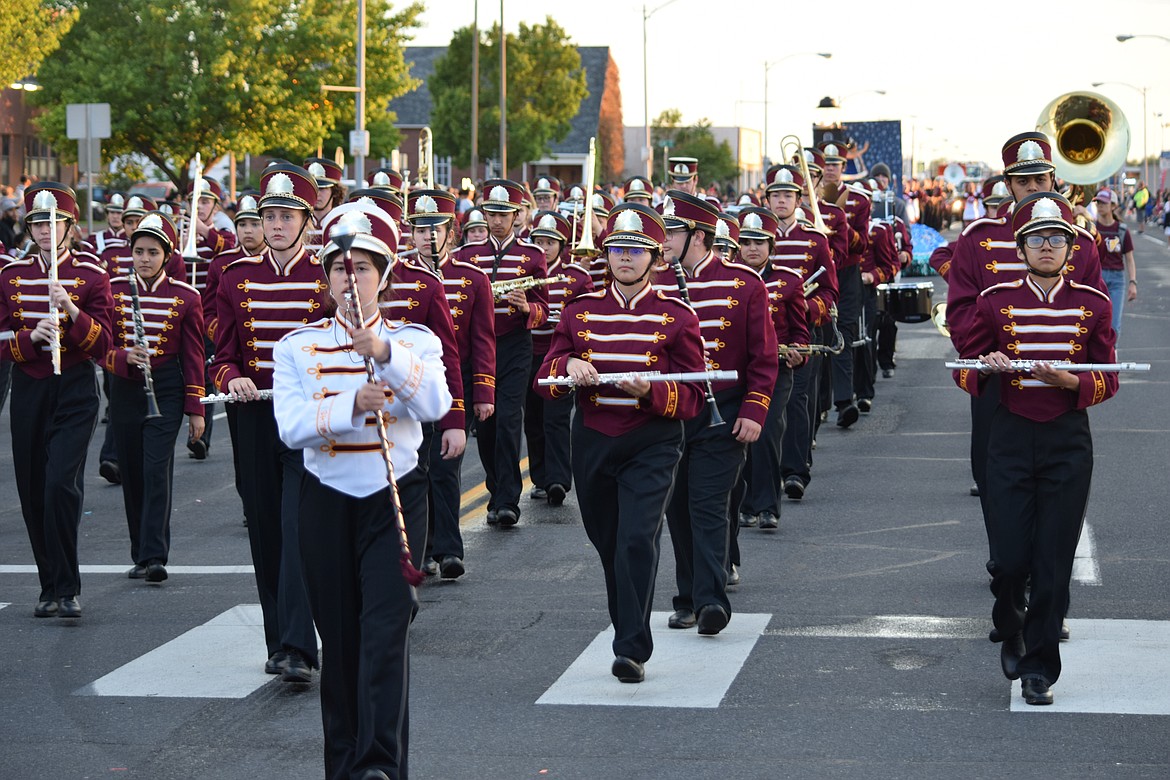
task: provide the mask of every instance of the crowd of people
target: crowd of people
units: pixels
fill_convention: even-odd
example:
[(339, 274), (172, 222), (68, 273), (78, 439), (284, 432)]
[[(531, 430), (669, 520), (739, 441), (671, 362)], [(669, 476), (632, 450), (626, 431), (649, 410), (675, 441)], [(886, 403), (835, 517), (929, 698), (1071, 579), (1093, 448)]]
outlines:
[[(31, 241), (0, 259), (0, 358), (12, 371), (12, 443), (22, 509), (41, 582), (35, 617), (81, 618), (77, 534), (88, 443), (99, 421), (99, 383), (109, 402), (99, 473), (123, 486), (131, 578), (157, 587), (168, 579), (173, 458), (184, 420), (190, 456), (209, 457), (212, 403), (224, 403), (264, 624), (266, 672), (303, 685), (319, 667), (327, 776), (406, 777), (409, 629), (424, 576), (453, 580), (467, 572), (460, 523), (460, 465), (472, 434), (486, 475), (488, 525), (503, 534), (523, 519), (521, 453), (526, 438), (533, 499), (558, 507), (574, 491), (585, 530), (599, 557), (614, 631), (612, 675), (623, 683), (641, 683), (653, 651), (651, 616), (663, 526), (669, 526), (676, 573), (668, 629), (718, 635), (733, 617), (742, 530), (777, 530), (784, 500), (802, 501), (812, 482), (816, 435), (824, 423), (850, 429), (874, 408), (877, 385), (896, 370), (896, 322), (878, 307), (879, 285), (894, 283), (913, 255), (909, 222), (934, 210), (934, 186), (899, 199), (884, 163), (859, 180), (845, 176), (850, 146), (830, 139), (768, 169), (760, 188), (728, 202), (700, 191), (697, 159), (672, 157), (665, 188), (634, 175), (615, 192), (541, 176), (530, 184), (501, 178), (453, 192), (381, 167), (358, 190), (346, 191), (340, 166), (322, 157), (268, 165), (256, 190), (229, 204), (218, 181), (197, 177), (182, 201), (158, 204), (141, 195), (113, 194), (108, 229), (76, 241), (77, 196), (59, 182), (34, 182), (22, 193), (20, 227)], [(1084, 409), (1116, 393), (1116, 373), (1067, 363), (1112, 363), (1122, 298), (1136, 297), (1136, 270), (1117, 195), (1104, 188), (1094, 200), (1095, 227), (1079, 228), (1076, 209), (1057, 191), (1048, 138), (1024, 132), (1003, 145), (1004, 174), (985, 183), (977, 198), (984, 213), (931, 259), (948, 284), (947, 321), (957, 352), (977, 365), (956, 372), (956, 383), (972, 395), (972, 468), (988, 534), (994, 629), (1005, 676), (1022, 679), (1028, 704), (1051, 703), (1072, 561), (1088, 491), (1092, 449)]]

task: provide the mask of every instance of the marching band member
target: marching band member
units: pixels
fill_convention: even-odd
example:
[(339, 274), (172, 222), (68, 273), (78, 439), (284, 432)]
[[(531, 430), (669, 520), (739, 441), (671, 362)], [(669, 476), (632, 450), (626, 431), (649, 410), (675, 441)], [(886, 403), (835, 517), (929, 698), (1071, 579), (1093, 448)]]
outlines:
[(646, 178), (642, 176), (633, 176), (625, 181), (623, 185), (623, 193), (624, 202), (641, 203), (648, 205), (652, 204), (654, 189), (653, 184)]
[[(532, 358), (531, 330), (544, 323), (548, 316), (548, 295), (544, 286), (537, 286), (524, 290), (513, 290), (495, 306), (496, 355), (497, 369), (495, 414), (477, 424), (477, 444), (490, 496), (486, 522), (506, 528), (514, 526), (520, 518), (519, 499), (523, 487), (519, 464), (524, 405)], [(456, 255), (456, 259), (474, 264), (488, 273), (491, 282), (546, 278), (547, 270), (543, 252), (536, 245), (517, 240), (513, 232), (514, 222), (524, 196), (523, 186), (511, 180), (491, 179), (483, 183), (484, 200), (482, 205), (490, 231), (489, 239), (479, 243), (466, 244)]]
[[(874, 200), (874, 212), (878, 211), (877, 204), (879, 197), (882, 205), (880, 219), (891, 227), (896, 250), (897, 266), (894, 274), (911, 266), (913, 258), (913, 243), (911, 231), (905, 219), (906, 203), (890, 189), (890, 178), (888, 166), (879, 162), (872, 170), (877, 188)], [(876, 332), (874, 336), (876, 362), (884, 378), (892, 378), (896, 367), (895, 359), (897, 331), (897, 323), (888, 312), (878, 312), (876, 319)]]
[[(452, 195), (440, 190), (418, 190), (411, 193), (406, 218), (414, 235), (418, 265), (433, 271), (441, 280), (444, 299), (433, 306), (444, 306), (449, 313), (454, 342), (450, 349), (444, 343), (444, 367), (453, 356), (458, 367), (459, 389), (453, 396), (452, 408), (439, 424), (441, 436), (430, 438), (428, 482), (429, 486), (428, 563), (436, 565), (438, 575), (445, 580), (459, 578), (465, 571), (463, 542), (460, 531), (461, 471), (469, 431), (473, 422), (485, 420), (494, 413), (495, 371), (494, 299), (486, 273), (473, 264), (453, 259), (450, 252), (457, 203)], [(474, 416), (466, 415), (465, 406), (470, 399)]]
[[(716, 209), (704, 199), (671, 189), (662, 205), (666, 228), (665, 253), (675, 270), (661, 270), (655, 286), (673, 296), (683, 297), (698, 312), (710, 369), (738, 371), (737, 381), (715, 383), (707, 412), (686, 423), (684, 452), (667, 515), (675, 554), (677, 592), (668, 626), (681, 629), (697, 626), (700, 634), (718, 634), (727, 624), (732, 613), (727, 594), (729, 527), (728, 502), (744, 463), (747, 446), (759, 438), (776, 381), (778, 350), (766, 289), (758, 274), (742, 266), (716, 258), (711, 251), (719, 218)], [(714, 404), (721, 418), (730, 422), (714, 426)]]
[[(330, 780), (354, 777), (406, 778), (408, 771), (409, 625), (416, 597), (400, 566), (401, 550), (393, 485), (387, 485), (389, 472), (404, 478), (413, 470), (422, 436), (420, 423), (439, 419), (452, 403), (443, 376), (442, 347), (438, 339), (421, 325), (387, 323), (379, 314), (378, 299), (383, 275), (397, 247), (397, 228), (372, 205), (361, 204), (358, 209), (325, 217), (326, 245), (321, 253), (334, 315), (288, 332), (275, 345), (273, 379), (275, 414), (283, 444), (300, 452), (306, 466), (298, 490), (301, 556), (312, 609), (326, 661), (320, 678), (325, 774)], [(333, 237), (335, 227), (357, 230), (350, 253), (361, 311), (353, 305), (343, 250)], [(393, 448), (383, 451), (377, 421), (370, 414), (380, 415)], [(377, 381), (369, 380), (362, 359), (372, 359)]]
[[(809, 346), (808, 309), (803, 290), (803, 269), (783, 266), (773, 261), (779, 222), (773, 213), (757, 206), (740, 210), (740, 261), (760, 274), (767, 289), (777, 343), (788, 350), (779, 363), (776, 383), (760, 438), (749, 446), (743, 476), (745, 490), (736, 521), (737, 525), (774, 529), (778, 528), (783, 481), (781, 456), (787, 423), (785, 414), (796, 371), (805, 361), (799, 349)], [(791, 193), (786, 208), (790, 213), (794, 212), (799, 188), (785, 190)]]
[[(57, 182), (38, 182), (24, 191), (25, 229), (37, 246), (35, 251), (18, 260), (5, 256), (0, 260), (0, 329), (15, 331), (15, 338), (0, 343), (0, 359), (15, 363), (10, 401), (11, 441), (17, 490), (40, 581), (40, 594), (34, 610), (35, 617), (79, 618), (81, 585), (77, 551), (78, 529), (82, 513), (84, 464), (100, 406), (92, 361), (105, 355), (111, 344), (112, 302), (109, 277), (95, 256), (68, 249), (69, 228), (78, 220), (77, 198), (71, 189)], [(59, 344), (59, 376), (54, 370), (53, 344)], [(55, 227), (57, 246), (54, 252), (52, 210), (58, 217)], [(57, 324), (49, 313), (52, 305), (60, 311)], [(51, 279), (53, 254), (57, 261), (55, 284)]]
[(463, 242), (461, 246), (486, 242), (490, 234), (487, 221), (482, 210), (478, 208), (473, 208), (466, 213), (462, 228), (462, 234)]
[[(600, 558), (605, 576), (608, 607), (614, 630), (612, 674), (624, 683), (642, 683), (653, 645), (649, 620), (652, 605), (663, 519), (683, 447), (683, 421), (693, 419), (701, 410), (704, 396), (696, 383), (667, 381), (653, 383), (641, 378), (610, 385), (597, 384), (598, 374), (651, 368), (664, 373), (704, 371), (699, 321), (691, 307), (652, 288), (653, 269), (662, 259), (666, 231), (662, 219), (645, 204), (624, 204), (611, 211), (605, 245), (612, 281), (606, 289), (581, 295), (565, 305), (537, 377), (570, 376), (576, 384), (577, 412), (572, 422), (573, 464), (583, 525)], [(552, 400), (574, 397), (569, 387), (537, 386), (539, 392)]]
[[(1116, 362), (1109, 296), (1093, 286), (1076, 282), (1063, 272), (1073, 256), (1073, 244), (1085, 240), (1074, 224), (1073, 208), (1060, 194), (1041, 191), (1020, 198), (1011, 217), (1018, 258), (1027, 268), (1023, 277), (993, 285), (982, 292), (967, 315), (963, 357), (977, 357), (989, 366), (987, 375), (971, 369), (957, 372), (958, 385), (976, 397), (998, 384), (1000, 401), (992, 413), (987, 449), (985, 489), (991, 552), (994, 640), (1001, 642), (1001, 666), (1008, 679), (1022, 679), (1022, 696), (1029, 705), (1052, 704), (1051, 687), (1061, 675), (1060, 642), (1075, 554), (1090, 490), (1093, 453), (1087, 408), (1111, 398), (1118, 390), (1117, 372), (1088, 371), (1072, 373), (1041, 362), (1030, 375), (1010, 370), (1011, 359), (1087, 363)], [(1025, 606), (1025, 587), (1031, 585)]]
[[(988, 178), (981, 184), (981, 194), (985, 217), (989, 219), (995, 219), (999, 214), (1000, 207), (1011, 203), (1012, 197), (1007, 185), (1005, 175), (996, 175)], [(946, 279), (950, 269), (955, 242), (949, 242), (936, 248), (932, 253), (928, 261), (929, 265), (941, 276)]]
[[(830, 243), (840, 236), (843, 242), (845, 230), (844, 213), (835, 206), (819, 205), (827, 227), (835, 220), (841, 229), (827, 237), (802, 217), (801, 198), (816, 181), (806, 182), (800, 169), (794, 165), (780, 165), (771, 167), (766, 175), (765, 195), (768, 209), (777, 219), (774, 254), (770, 258), (774, 264), (800, 270), (805, 284), (816, 285), (806, 296), (807, 321), (810, 343), (820, 346), (832, 343), (833, 317), (838, 295), (837, 276)], [(804, 365), (795, 370), (785, 414), (786, 425), (781, 453), (781, 469), (785, 494), (792, 500), (801, 500), (811, 479), (812, 444), (819, 415), (817, 404), (823, 359), (822, 354), (811, 354)], [(817, 172), (819, 152), (805, 149), (806, 160), (811, 176)]]
[(561, 181), (553, 176), (540, 176), (532, 189), (536, 212), (533, 219), (533, 228), (538, 221), (538, 213), (542, 211), (555, 211), (560, 201), (562, 185)]
[(83, 250), (96, 256), (100, 257), (108, 246), (125, 246), (129, 241), (123, 229), (122, 217), (125, 206), (126, 198), (124, 194), (116, 192), (110, 195), (106, 205), (107, 228), (88, 237), (83, 244)]
[(860, 411), (855, 401), (853, 377), (854, 369), (853, 352), (849, 345), (858, 340), (863, 297), (860, 266), (868, 245), (871, 206), (869, 198), (844, 185), (843, 174), (847, 158), (847, 147), (838, 141), (824, 141), (818, 146), (824, 158), (823, 181), (820, 186), (824, 201), (834, 204), (845, 211), (849, 228), (847, 253), (834, 257), (838, 276), (838, 326), (845, 339), (846, 348), (830, 358), (832, 373), (832, 400), (837, 412), (836, 425), (846, 429), (857, 421)]
[(345, 187), (341, 184), (344, 169), (334, 161), (320, 157), (310, 157), (303, 161), (302, 166), (314, 176), (318, 187), (317, 199), (313, 209), (313, 226), (306, 231), (305, 246), (310, 252), (318, 253), (322, 246), (322, 227), (325, 216), (332, 210), (346, 201)]
[[(858, 340), (866, 342), (854, 348), (854, 393), (859, 412), (870, 413), (873, 403), (877, 365), (877, 331), (879, 320), (877, 301), (877, 285), (894, 281), (900, 269), (894, 225), (872, 217), (869, 224), (869, 237), (861, 265), (863, 329)], [(867, 187), (859, 181), (854, 187), (860, 189)]]
[[(736, 217), (727, 213), (719, 212), (719, 223), (716, 227), (716, 231), (713, 250), (722, 260), (737, 262), (740, 248), (739, 237), (740, 226)], [(717, 208), (717, 204), (711, 203)]]
[[(551, 506), (561, 506), (572, 483), (570, 452), (570, 417), (572, 410), (572, 397), (548, 398), (531, 386), (527, 394), (524, 424), (529, 462), (529, 472), (533, 483), (530, 498), (547, 500)], [(532, 373), (534, 381), (549, 349), (554, 329), (566, 304), (583, 294), (594, 290), (594, 284), (587, 270), (569, 256), (571, 227), (565, 216), (553, 211), (544, 211), (537, 214), (538, 219), (531, 232), (534, 243), (543, 251), (548, 268), (548, 277), (565, 276), (570, 280), (551, 283), (547, 288), (549, 300), (549, 321), (532, 331), (533, 347)]]
[[(128, 275), (116, 277), (111, 283), (115, 304), (115, 340), (105, 357), (104, 366), (110, 377), (111, 401), (110, 417), (121, 470), (121, 482), (130, 539), (130, 554), (134, 564), (127, 577), (157, 584), (167, 579), (175, 440), (185, 414), (188, 419), (188, 438), (197, 440), (203, 431), (204, 411), (199, 402), (204, 393), (205, 352), (200, 293), (191, 285), (168, 279), (163, 267), (179, 240), (173, 222), (158, 212), (145, 215), (130, 238), (140, 315), (143, 321), (146, 344), (137, 343), (134, 296)], [(148, 394), (161, 416), (149, 417)], [(150, 371), (150, 385), (145, 384), (145, 372)]]
[(329, 300), (327, 286), (319, 261), (302, 245), (303, 237), (311, 222), (318, 191), (315, 178), (301, 167), (288, 163), (274, 163), (263, 171), (258, 209), (267, 247), (261, 254), (236, 260), (224, 268), (216, 290), (216, 350), (211, 372), (218, 389), (243, 401), (236, 411), (240, 450), (238, 462), (241, 471), (250, 544), (264, 623), (268, 659), (264, 669), (288, 682), (301, 683), (311, 680), (311, 667), (317, 667), (317, 648), (300, 562), (298, 539), (298, 491), (304, 472), (302, 451), (286, 446), (279, 437), (272, 402), (260, 399), (259, 391), (272, 388), (272, 349), (283, 334), (314, 320)]
[(698, 166), (699, 162), (696, 158), (679, 156), (668, 158), (669, 176), (674, 188), (690, 195), (698, 196)]
[[(387, 321), (424, 325), (442, 344), (444, 373), (453, 402), (450, 411), (438, 424), (427, 422), (422, 425), (423, 439), (419, 448), (416, 468), (399, 482), (402, 507), (416, 567), (431, 575), (439, 573), (438, 561), (427, 559), (429, 511), (429, 478), (433, 438), (439, 433), (439, 457), (462, 455), (466, 445), (465, 402), (457, 341), (440, 269), (432, 262), (409, 263), (392, 256), (390, 263), (390, 283), (383, 293), (379, 308)], [(443, 190), (415, 189), (409, 193), (405, 219), (414, 233), (416, 227), (424, 228), (433, 221), (452, 219), (454, 212), (455, 198)], [(398, 200), (382, 197), (370, 199), (397, 226), (404, 217)], [(346, 209), (366, 205), (360, 190), (354, 193), (359, 205), (348, 204)], [(416, 257), (431, 258), (429, 245), (425, 257), (421, 245), (415, 243)]]
[[(130, 253), (129, 242), (115, 244), (111, 242), (100, 256), (100, 262), (112, 278), (130, 273), (133, 269), (133, 259)], [(122, 216), (123, 230), (127, 236), (132, 234), (140, 222), (148, 213), (159, 210), (154, 200), (144, 195), (131, 195), (126, 201)], [(187, 282), (187, 272), (186, 265), (178, 251), (174, 251), (168, 259), (164, 269), (171, 280)]]
[(402, 173), (392, 168), (378, 168), (372, 174), (370, 180), (370, 188), (377, 189), (386, 190), (401, 198), (403, 193), (405, 178)]

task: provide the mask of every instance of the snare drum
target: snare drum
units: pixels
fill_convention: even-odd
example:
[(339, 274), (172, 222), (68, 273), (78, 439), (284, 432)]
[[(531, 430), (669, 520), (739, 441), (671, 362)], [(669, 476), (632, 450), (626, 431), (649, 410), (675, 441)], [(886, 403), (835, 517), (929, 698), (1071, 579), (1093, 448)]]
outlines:
[(931, 319), (933, 282), (879, 284), (876, 288), (878, 310), (886, 313), (895, 321), (905, 323), (918, 323)]

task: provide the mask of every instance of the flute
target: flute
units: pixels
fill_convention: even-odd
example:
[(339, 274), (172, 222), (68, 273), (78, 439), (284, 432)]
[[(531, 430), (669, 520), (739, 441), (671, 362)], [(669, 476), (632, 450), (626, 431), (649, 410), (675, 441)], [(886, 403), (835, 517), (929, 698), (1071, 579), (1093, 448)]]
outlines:
[[(1116, 363), (1077, 363), (1065, 361), (1012, 360), (1010, 370), (1023, 373), (1031, 373), (1037, 364), (1045, 363), (1054, 370), (1063, 370), (1076, 373), (1097, 371), (1106, 372), (1139, 371), (1149, 371), (1152, 366), (1148, 363), (1122, 362)], [(961, 359), (955, 361), (945, 362), (945, 368), (952, 369), (989, 370), (989, 365), (977, 359)]]
[[(663, 382), (668, 381), (687, 382), (710, 381), (738, 381), (738, 372), (734, 370), (728, 371), (716, 371), (666, 373), (654, 372), (630, 372), (604, 373), (598, 374), (596, 384), (614, 384), (641, 379), (650, 382)], [(538, 378), (538, 386), (577, 386), (577, 382), (572, 377), (566, 376)]]
[[(391, 444), (388, 437), (387, 424), (387, 414), (383, 408), (374, 413), (377, 421), (377, 429), (388, 483), (395, 512), (400, 551), (400, 566), (404, 578), (412, 588), (421, 584), (426, 576), (413, 565), (410, 546), (405, 524), (401, 500), (391, 456)], [(348, 293), (360, 328), (365, 329), (365, 316), (358, 290), (355, 268), (351, 253), (352, 246), (358, 234), (355, 225), (342, 219), (338, 223), (331, 236), (342, 251), (342, 257), (348, 281)], [(368, 383), (380, 386), (373, 357), (366, 356), (364, 362)]]
[(161, 417), (154, 388), (150, 359), (150, 349), (147, 342), (137, 280), (137, 273), (132, 269), (128, 275), (128, 279), (131, 292), (132, 318), (136, 345), (141, 347), (148, 353), (145, 361), (140, 367), (144, 377), (147, 408), (146, 418), (151, 419)]
[(8, 341), (16, 339), (16, 332), (10, 330), (0, 332), (0, 342)]
[(59, 284), (58, 267), (58, 251), (57, 210), (54, 204), (49, 211), (51, 230), (50, 235), (52, 245), (50, 255), (50, 261), (48, 274), (49, 288), (49, 311), (50, 319), (53, 325), (53, 336), (50, 346), (52, 367), (54, 375), (61, 375), (61, 369), (60, 311), (52, 301), (52, 288)]
[[(244, 403), (250, 401), (241, 395), (230, 393), (208, 395), (200, 398), (200, 403), (204, 405), (209, 405), (217, 403)], [(274, 392), (270, 389), (261, 389), (256, 391), (259, 396), (259, 400), (272, 400)]]

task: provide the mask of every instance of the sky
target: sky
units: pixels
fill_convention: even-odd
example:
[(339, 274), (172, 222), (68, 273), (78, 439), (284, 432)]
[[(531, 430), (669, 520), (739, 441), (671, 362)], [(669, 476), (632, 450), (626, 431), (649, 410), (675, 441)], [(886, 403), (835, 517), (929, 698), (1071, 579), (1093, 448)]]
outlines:
[[(1152, 156), (1164, 147), (1165, 123), (1170, 123), (1170, 42), (1148, 37), (1118, 43), (1117, 34), (1170, 36), (1170, 1), (1164, 0), (994, 0), (954, 2), (911, 0), (808, 2), (753, 0), (647, 0), (648, 91), (643, 89), (642, 3), (625, 0), (560, 1), (503, 0), (505, 27), (510, 31), (552, 15), (578, 45), (610, 47), (620, 72), (624, 124), (642, 126), (647, 92), (650, 120), (667, 107), (681, 109), (685, 123), (707, 118), (716, 126), (742, 126), (764, 130), (764, 63), (774, 63), (768, 71), (768, 150), (777, 158), (781, 136), (794, 133), (809, 141), (813, 122), (825, 112), (814, 107), (825, 95), (840, 99), (839, 121), (902, 119), (904, 156), (925, 159), (983, 160), (999, 168), (1001, 143), (1016, 133), (1034, 129), (1041, 110), (1054, 98), (1069, 91), (1096, 90), (1117, 101), (1131, 125), (1130, 160), (1142, 158), (1143, 117), (1141, 88), (1146, 88), (1146, 145)], [(424, 0), (426, 7), (414, 45), (446, 46), (454, 30), (471, 23), (476, 0)], [(499, 0), (478, 0), (481, 27), (490, 27), (500, 16)], [(1094, 90), (1091, 83), (1116, 81), (1133, 85), (1106, 84)], [(830, 60), (816, 56), (815, 51), (832, 53)]]

